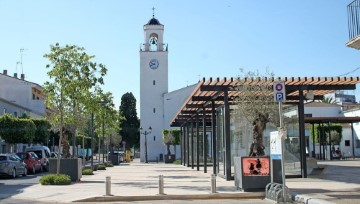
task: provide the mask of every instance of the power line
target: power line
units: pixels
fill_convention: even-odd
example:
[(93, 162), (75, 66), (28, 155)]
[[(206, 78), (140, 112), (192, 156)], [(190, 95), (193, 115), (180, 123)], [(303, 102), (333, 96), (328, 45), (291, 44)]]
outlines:
[(338, 77), (345, 76), (353, 73), (360, 69), (360, 67), (359, 67), (355, 68), (355, 69), (344, 74), (339, 75)]

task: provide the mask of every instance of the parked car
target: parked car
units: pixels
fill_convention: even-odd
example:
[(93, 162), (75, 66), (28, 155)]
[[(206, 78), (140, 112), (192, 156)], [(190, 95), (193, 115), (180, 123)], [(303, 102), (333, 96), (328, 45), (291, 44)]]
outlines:
[(39, 158), (44, 171), (49, 171), (49, 158), (51, 157), (50, 150), (48, 147), (39, 145), (40, 146), (31, 146), (26, 148), (25, 151), (28, 152), (34, 152), (38, 157)]
[(23, 152), (19, 153), (16, 153), (17, 156), (23, 160), (26, 165), (27, 171), (32, 173), (34, 174), (37, 172), (41, 172), (43, 171), (43, 167), (42, 167), (40, 159), (37, 156), (34, 152)]
[(26, 164), (15, 154), (11, 153), (7, 154), (0, 154), (0, 175), (12, 176), (10, 177), (15, 178), (19, 175), (21, 175), (26, 176), (27, 174)]

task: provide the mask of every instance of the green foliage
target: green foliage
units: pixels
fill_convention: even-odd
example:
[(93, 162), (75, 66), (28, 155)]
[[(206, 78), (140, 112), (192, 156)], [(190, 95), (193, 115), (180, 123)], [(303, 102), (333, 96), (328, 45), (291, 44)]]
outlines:
[(111, 163), (107, 162), (109, 163), (105, 163), (105, 166), (108, 167), (114, 167), (114, 165), (110, 162)]
[(121, 99), (121, 103), (120, 108), (119, 110), (120, 114), (123, 118), (120, 123), (120, 135), (122, 136), (122, 140), (125, 141), (128, 147), (139, 147), (140, 137), (139, 130), (140, 124), (139, 120), (137, 116), (136, 104), (136, 100), (134, 96), (131, 92), (128, 92), (123, 95)]
[(29, 119), (24, 119), (15, 117), (9, 114), (4, 114), (6, 115), (0, 116), (0, 137), (6, 141), (6, 142), (11, 144), (22, 143), (31, 143), (34, 138), (35, 134), (36, 128), (35, 124)]
[[(316, 143), (326, 144), (330, 144), (329, 138), (329, 131), (331, 135), (331, 144), (339, 144), (342, 138), (342, 126), (337, 124), (333, 124), (330, 126), (326, 125), (322, 126), (316, 124), (314, 125), (314, 129), (313, 131), (313, 126), (311, 126), (310, 135), (310, 139)], [(320, 136), (319, 134), (320, 132)]]
[(92, 169), (83, 169), (82, 174), (83, 175), (93, 175), (93, 173)]
[(39, 182), (43, 185), (67, 185), (71, 184), (71, 180), (69, 175), (61, 174), (49, 174), (42, 177)]
[(49, 122), (45, 119), (32, 119), (32, 120), (36, 127), (35, 136), (33, 142), (35, 143), (46, 144), (48, 139), (49, 139), (50, 135), (50, 130), (51, 126)]
[(176, 129), (163, 129), (162, 132), (162, 140), (165, 145), (166, 145), (167, 149), (167, 155), (169, 155), (171, 154), (170, 149), (170, 145), (179, 145), (180, 143), (180, 139), (181, 131)]
[(330, 97), (324, 97), (322, 101), (322, 103), (335, 104), (336, 104), (336, 102), (333, 98), (329, 96)]
[(98, 170), (106, 170), (106, 166), (104, 164), (100, 164), (98, 167)]
[(181, 160), (175, 160), (173, 163), (173, 164), (180, 165), (181, 164)]

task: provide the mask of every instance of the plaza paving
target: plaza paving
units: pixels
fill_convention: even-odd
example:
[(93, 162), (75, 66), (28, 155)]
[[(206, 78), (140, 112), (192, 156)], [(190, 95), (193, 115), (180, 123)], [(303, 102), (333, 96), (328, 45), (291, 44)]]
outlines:
[[(96, 202), (105, 201), (114, 202), (119, 201), (164, 200), (189, 200), (222, 199), (255, 199), (254, 202), (259, 201), (264, 202), (264, 192), (246, 193), (237, 190), (234, 185), (234, 181), (227, 181), (221, 178), (217, 177), (217, 193), (211, 195), (210, 178), (212, 173), (205, 173), (180, 165), (157, 163), (140, 164), (139, 160), (135, 160), (131, 163), (122, 163), (121, 165), (109, 168), (104, 171), (96, 171), (94, 175), (82, 177), (81, 181), (67, 186), (43, 186), (38, 184), (25, 188), (21, 192), (1, 201), (4, 202), (14, 200), (35, 201), (48, 203), (59, 202), (64, 203), (78, 201)], [(297, 192), (299, 198), (308, 199), (307, 203), (325, 203), (325, 201), (336, 203), (360, 203), (360, 160), (345, 161), (319, 162), (319, 165), (324, 167), (324, 170), (308, 178), (286, 179), (287, 185), (293, 193)], [(164, 175), (164, 193), (167, 195), (158, 195), (158, 179), (159, 175)], [(105, 181), (107, 176), (111, 176), (111, 194), (114, 196), (105, 196)]]

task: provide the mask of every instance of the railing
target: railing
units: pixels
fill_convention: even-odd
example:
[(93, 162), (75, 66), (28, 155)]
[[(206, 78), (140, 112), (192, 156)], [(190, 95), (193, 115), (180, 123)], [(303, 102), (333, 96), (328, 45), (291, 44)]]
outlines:
[(351, 40), (356, 37), (359, 36), (360, 32), (360, 0), (354, 0), (354, 1), (350, 3), (347, 7), (348, 15), (348, 22), (349, 36), (349, 40)]
[(145, 44), (140, 44), (140, 51), (168, 51), (168, 44), (159, 44), (156, 46), (157, 45)]

